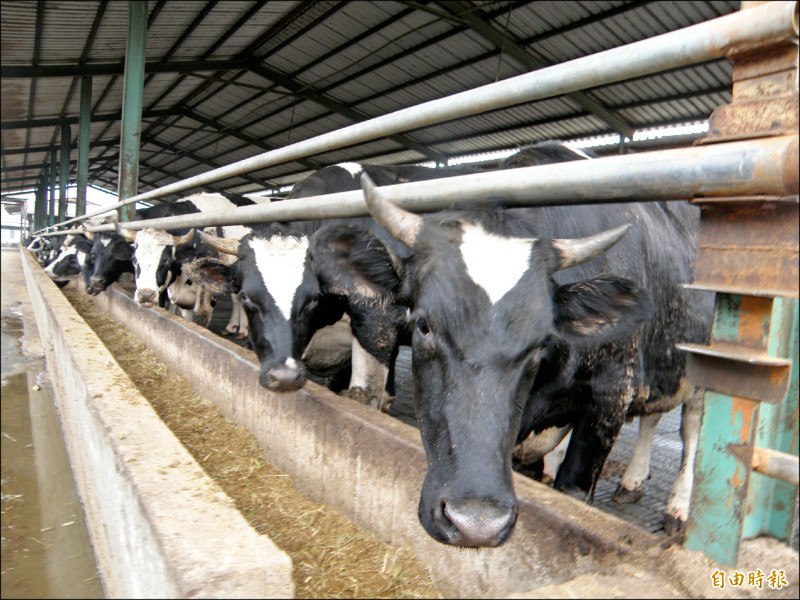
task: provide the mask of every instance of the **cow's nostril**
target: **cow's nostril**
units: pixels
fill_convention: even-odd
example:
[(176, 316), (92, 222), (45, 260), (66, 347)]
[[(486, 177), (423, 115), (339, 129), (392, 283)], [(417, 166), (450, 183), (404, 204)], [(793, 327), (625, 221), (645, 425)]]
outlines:
[(517, 515), (516, 504), (510, 506), (491, 500), (462, 499), (442, 502), (440, 524), (445, 526), (444, 531), (450, 544), (468, 547), (495, 547), (501, 545), (508, 539), (515, 523)]

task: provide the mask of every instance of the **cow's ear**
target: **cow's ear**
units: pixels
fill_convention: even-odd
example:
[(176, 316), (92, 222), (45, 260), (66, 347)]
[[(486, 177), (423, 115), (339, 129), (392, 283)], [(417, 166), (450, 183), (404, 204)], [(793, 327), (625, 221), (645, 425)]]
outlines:
[(322, 292), (350, 296), (372, 297), (398, 294), (401, 282), (398, 272), (401, 263), (383, 242), (368, 230), (357, 227), (345, 226), (334, 226), (319, 231), (310, 247), (310, 259), (323, 284)]
[(115, 243), (112, 248), (111, 254), (114, 258), (120, 260), (130, 260), (133, 255), (133, 249), (131, 245), (123, 242), (124, 243)]
[(173, 257), (175, 261), (184, 264), (192, 261), (199, 257), (195, 249), (192, 244), (181, 244), (173, 247)]
[(237, 291), (237, 286), (234, 269), (215, 258), (206, 257), (187, 263), (182, 266), (189, 278), (211, 294), (216, 296), (221, 294), (235, 292)]
[(590, 345), (609, 342), (631, 334), (635, 328), (652, 314), (654, 308), (650, 293), (646, 289), (639, 287), (629, 280), (611, 275), (604, 275), (592, 279), (562, 286), (557, 289), (555, 296), (555, 310), (557, 327), (561, 336), (580, 345)]

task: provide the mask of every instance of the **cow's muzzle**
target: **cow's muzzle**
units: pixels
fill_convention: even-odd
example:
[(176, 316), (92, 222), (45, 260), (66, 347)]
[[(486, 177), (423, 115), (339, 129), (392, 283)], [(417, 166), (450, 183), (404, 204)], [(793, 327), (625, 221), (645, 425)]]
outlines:
[(156, 292), (151, 289), (144, 288), (136, 290), (135, 299), (139, 305), (147, 308), (152, 306), (155, 300), (156, 296)]
[(437, 539), (447, 544), (465, 547), (495, 547), (504, 543), (510, 536), (517, 518), (518, 511), (516, 501), (511, 504), (494, 500), (459, 499), (443, 500), (433, 511), (433, 522), (438, 534)]
[(306, 383), (307, 375), (305, 368), (298, 366), (292, 366), (285, 364), (281, 364), (265, 370), (262, 370), (260, 378), (261, 385), (270, 391), (282, 393), (297, 391)]

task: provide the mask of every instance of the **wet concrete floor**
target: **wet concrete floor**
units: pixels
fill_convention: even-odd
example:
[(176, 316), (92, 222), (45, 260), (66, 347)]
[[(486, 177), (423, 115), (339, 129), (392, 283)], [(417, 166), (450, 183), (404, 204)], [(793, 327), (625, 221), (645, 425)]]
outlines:
[(2, 248), (2, 283), (0, 295), (2, 334), (1, 458), (0, 477), (2, 525), (0, 596), (7, 598), (103, 598), (104, 594), (85, 524), (83, 510), (77, 494), (40, 343), (33, 318), (23, 276), (18, 248)]

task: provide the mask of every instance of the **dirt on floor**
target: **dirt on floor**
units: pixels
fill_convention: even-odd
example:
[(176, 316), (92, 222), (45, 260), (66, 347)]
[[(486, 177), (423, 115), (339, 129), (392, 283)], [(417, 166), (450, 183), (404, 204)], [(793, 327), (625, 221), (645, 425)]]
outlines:
[(358, 528), (333, 507), (308, 500), (296, 490), (287, 474), (281, 472), (265, 461), (261, 450), (248, 432), (224, 418), (213, 403), (194, 393), (186, 380), (170, 372), (138, 338), (128, 333), (115, 321), (97, 309), (90, 299), (73, 288), (64, 288), (65, 295), (114, 356), (139, 390), (150, 402), (157, 413), (204, 469), (236, 503), (237, 507), (255, 530), (268, 536), (292, 558), (296, 598), (442, 598), (428, 571), (407, 549), (393, 546)]

